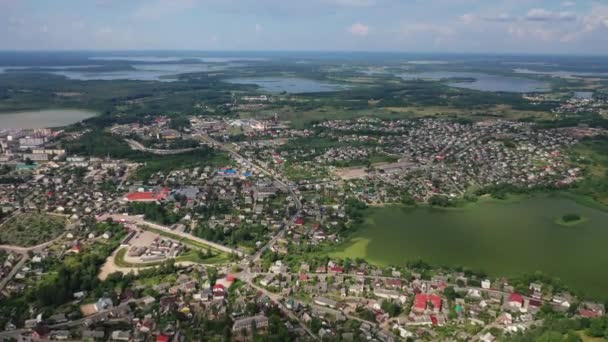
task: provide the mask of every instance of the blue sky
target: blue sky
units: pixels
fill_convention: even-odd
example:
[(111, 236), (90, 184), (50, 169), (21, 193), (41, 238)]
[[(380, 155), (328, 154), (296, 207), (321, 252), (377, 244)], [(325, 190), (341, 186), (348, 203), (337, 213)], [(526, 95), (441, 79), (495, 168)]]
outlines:
[(601, 0), (368, 0), (0, 0), (0, 50), (25, 49), (134, 49), (249, 50), (315, 50), (439, 52), (554, 53), (585, 54), (608, 54), (608, 1)]

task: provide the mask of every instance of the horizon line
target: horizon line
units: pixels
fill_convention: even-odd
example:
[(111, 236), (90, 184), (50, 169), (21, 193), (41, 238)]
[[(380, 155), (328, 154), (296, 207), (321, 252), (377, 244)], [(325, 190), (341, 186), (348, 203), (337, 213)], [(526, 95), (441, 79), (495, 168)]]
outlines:
[(371, 50), (283, 50), (245, 49), (241, 50), (231, 49), (224, 50), (220, 49), (183, 49), (155, 48), (153, 49), (0, 49), (0, 53), (77, 53), (90, 52), (103, 53), (126, 52), (191, 52), (214, 53), (319, 53), (352, 54), (396, 54), (443, 55), (469, 55), (492, 56), (562, 56), (585, 57), (608, 57), (608, 54), (553, 52), (489, 52), (441, 51), (425, 51)]

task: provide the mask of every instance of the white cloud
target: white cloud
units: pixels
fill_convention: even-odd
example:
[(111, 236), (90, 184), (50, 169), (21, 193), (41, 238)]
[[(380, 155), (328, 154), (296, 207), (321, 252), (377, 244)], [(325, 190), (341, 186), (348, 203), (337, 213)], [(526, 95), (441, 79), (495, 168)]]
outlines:
[(459, 17), (459, 20), (464, 23), (466, 24), (470, 24), (474, 22), (476, 18), (474, 14), (468, 13)]
[(361, 23), (355, 23), (348, 28), (348, 32), (355, 36), (364, 37), (368, 36), (369, 32), (369, 26)]
[(531, 9), (526, 15), (524, 19), (531, 21), (573, 21), (577, 19), (576, 13), (570, 12), (555, 12), (540, 8)]
[(255, 26), (255, 32), (257, 33), (261, 33), (263, 30), (263, 26), (261, 24), (257, 23)]
[(345, 7), (368, 7), (372, 6), (376, 4), (376, 0), (324, 0), (321, 2), (331, 5), (335, 5)]
[(561, 6), (564, 7), (571, 7), (576, 6), (576, 3), (572, 1), (566, 1), (562, 2)]
[(501, 14), (484, 16), (482, 20), (493, 22), (511, 22), (516, 21), (519, 19), (518, 18), (507, 13), (499, 13)]

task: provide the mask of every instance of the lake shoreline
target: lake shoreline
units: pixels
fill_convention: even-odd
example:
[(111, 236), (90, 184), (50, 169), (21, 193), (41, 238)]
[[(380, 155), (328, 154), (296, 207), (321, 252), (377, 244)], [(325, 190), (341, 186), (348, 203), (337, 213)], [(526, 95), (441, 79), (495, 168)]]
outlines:
[[(362, 258), (371, 263), (382, 266), (400, 264), (419, 259), (437, 266), (445, 265), (451, 267), (462, 266), (475, 270), (484, 271), (493, 276), (514, 277), (538, 271), (561, 279), (574, 290), (581, 290), (599, 298), (605, 294), (596, 284), (608, 281), (608, 277), (594, 273), (591, 269), (601, 269), (608, 266), (608, 259), (601, 257), (602, 246), (600, 242), (608, 238), (608, 230), (601, 225), (608, 220), (607, 213), (594, 206), (587, 206), (585, 202), (580, 203), (571, 196), (550, 192), (541, 194), (518, 195), (506, 201), (489, 198), (459, 208), (441, 208), (426, 206), (411, 206), (395, 205), (383, 207), (370, 207), (366, 212), (365, 221), (348, 237), (337, 245), (326, 248), (323, 252), (337, 258)], [(577, 221), (575, 227), (562, 225), (555, 222), (555, 217), (561, 217), (568, 212), (578, 212), (585, 220)], [(584, 263), (590, 264), (589, 268), (578, 267)]]

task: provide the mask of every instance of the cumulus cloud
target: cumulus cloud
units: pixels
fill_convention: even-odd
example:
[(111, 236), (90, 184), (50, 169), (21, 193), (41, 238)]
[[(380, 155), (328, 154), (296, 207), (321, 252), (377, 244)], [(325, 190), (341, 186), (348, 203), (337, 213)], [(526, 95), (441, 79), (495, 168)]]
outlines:
[(348, 32), (355, 36), (364, 37), (368, 36), (369, 32), (369, 26), (361, 23), (355, 23), (348, 28)]
[(519, 19), (518, 18), (507, 13), (502, 13), (495, 15), (484, 16), (481, 18), (485, 21), (494, 22), (511, 22), (516, 21)]
[(572, 1), (566, 1), (562, 2), (561, 6), (564, 7), (571, 7), (576, 6), (576, 3)]
[(263, 30), (263, 26), (261, 24), (257, 23), (255, 26), (255, 32), (257, 33), (261, 33)]

